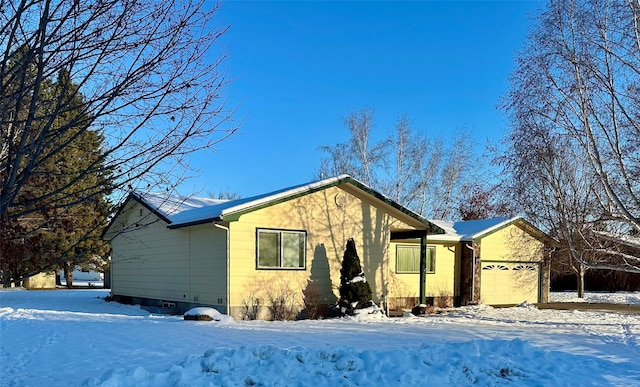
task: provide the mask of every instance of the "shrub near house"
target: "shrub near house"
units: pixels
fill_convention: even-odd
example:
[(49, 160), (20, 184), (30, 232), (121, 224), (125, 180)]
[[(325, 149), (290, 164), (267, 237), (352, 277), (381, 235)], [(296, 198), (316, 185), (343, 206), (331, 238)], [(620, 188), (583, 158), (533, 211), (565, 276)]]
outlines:
[(372, 305), (372, 292), (360, 264), (360, 259), (357, 253), (355, 242), (353, 239), (348, 239), (342, 263), (340, 282), (340, 307), (343, 314), (353, 315), (355, 310), (367, 308)]

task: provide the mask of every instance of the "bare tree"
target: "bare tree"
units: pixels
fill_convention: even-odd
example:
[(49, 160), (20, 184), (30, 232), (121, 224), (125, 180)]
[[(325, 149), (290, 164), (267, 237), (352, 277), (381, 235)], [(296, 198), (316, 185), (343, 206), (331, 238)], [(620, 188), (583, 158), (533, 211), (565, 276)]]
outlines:
[(593, 177), (584, 163), (584, 156), (580, 154), (579, 148), (572, 147), (569, 138), (555, 134), (546, 126), (536, 123), (537, 117), (533, 115), (519, 117), (518, 124), (513, 126), (505, 142), (510, 146), (494, 160), (503, 168), (503, 188), (513, 207), (558, 240), (560, 245), (555, 252), (554, 269), (559, 272), (571, 272), (577, 276), (579, 296), (584, 294), (584, 274), (589, 264), (595, 264), (594, 255), (589, 255), (585, 245), (586, 238), (597, 204), (593, 194)]
[(484, 182), (479, 172), (484, 168), (479, 158), (474, 156), (472, 136), (466, 128), (461, 128), (450, 136), (451, 141), (447, 143), (442, 139), (436, 141), (434, 149), (441, 149), (444, 155), (439, 165), (431, 162), (428, 167), (434, 166), (436, 170), (433, 180), (429, 182), (432, 189), (429, 193), (430, 200), (431, 216), (437, 219), (450, 219), (456, 215), (456, 210), (465, 199), (463, 188), (472, 182)]
[(473, 157), (470, 135), (465, 131), (456, 132), (448, 143), (443, 137), (428, 137), (414, 128), (406, 115), (400, 115), (391, 134), (372, 144), (370, 142), (374, 120), (374, 110), (364, 109), (359, 112), (352, 112), (344, 122), (351, 135), (348, 141), (334, 146), (324, 146), (320, 148), (325, 154), (320, 169), (320, 174), (333, 175), (345, 173), (384, 193), (397, 202), (424, 216), (444, 219), (454, 215), (461, 197), (461, 189), (465, 182), (472, 180), (474, 176), (471, 164)]
[[(541, 170), (539, 177), (530, 180), (535, 191), (526, 193), (530, 202), (540, 200), (538, 213), (552, 221), (545, 225), (565, 242), (572, 258), (583, 266), (640, 272), (640, 258), (621, 247), (621, 241), (628, 240), (640, 231), (640, 147), (640, 23), (640, 5), (634, 1), (567, 1), (551, 0), (539, 16), (526, 45), (517, 58), (517, 66), (511, 78), (511, 91), (505, 99), (504, 108), (510, 115), (511, 131), (508, 142), (512, 157), (518, 157), (514, 149), (524, 152), (528, 146), (535, 146), (538, 140), (555, 143), (552, 159), (548, 157), (539, 158), (524, 156), (529, 163), (546, 163), (546, 166), (532, 166), (534, 170)], [(510, 168), (511, 175), (517, 177), (524, 169)], [(540, 192), (549, 194), (535, 197)]]
[(461, 189), (462, 198), (459, 205), (458, 212), (458, 218), (464, 221), (469, 220), (475, 220), (491, 218), (512, 215), (512, 205), (507, 200), (507, 196), (503, 194), (502, 186), (498, 184), (491, 185), (487, 182), (473, 181), (464, 185)]
[[(115, 190), (162, 188), (170, 190), (177, 184), (187, 163), (186, 155), (200, 149), (208, 149), (235, 131), (222, 95), (228, 83), (222, 64), (227, 52), (217, 43), (227, 27), (216, 24), (213, 18), (220, 4), (209, 4), (202, 0), (119, 1), (35, 0), (0, 0), (0, 222), (30, 235), (46, 224), (45, 219), (48, 211), (73, 207)], [(26, 201), (18, 199), (42, 167), (86, 131), (97, 131), (104, 139), (101, 156), (76, 175)], [(40, 90), (63, 70), (72, 81), (75, 88), (62, 91), (52, 98), (45, 98)], [(50, 267), (57, 262), (53, 259), (41, 263), (22, 276), (28, 276)], [(77, 185), (87, 173), (99, 177), (93, 186)], [(23, 220), (32, 218), (44, 219), (36, 225)], [(82, 100), (82, 105), (70, 107), (71, 99)], [(56, 121), (63, 114), (66, 118), (63, 125)]]
[(444, 158), (444, 152), (439, 141), (436, 147), (435, 142), (413, 129), (409, 120), (406, 115), (401, 115), (396, 123), (395, 130), (385, 144), (388, 156), (382, 172), (384, 180), (380, 182), (380, 190), (388, 195), (395, 201), (415, 210), (419, 213), (424, 213), (429, 205), (430, 196), (428, 192), (434, 188), (428, 184), (434, 180), (439, 166)]
[(330, 175), (347, 174), (356, 177), (369, 186), (378, 186), (377, 174), (385, 161), (386, 156), (387, 140), (371, 143), (371, 137), (374, 120), (374, 110), (370, 108), (363, 108), (358, 112), (352, 111), (343, 121), (350, 134), (349, 141), (331, 146), (321, 146), (321, 150), (329, 155), (328, 158), (323, 159), (320, 173)]

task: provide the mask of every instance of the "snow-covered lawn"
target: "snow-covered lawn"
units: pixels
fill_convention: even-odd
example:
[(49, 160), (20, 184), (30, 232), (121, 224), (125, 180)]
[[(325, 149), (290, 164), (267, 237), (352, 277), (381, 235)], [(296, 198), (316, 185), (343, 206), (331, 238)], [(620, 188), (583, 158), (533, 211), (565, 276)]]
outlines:
[[(285, 322), (243, 321), (218, 322), (185, 321), (179, 316), (151, 315), (138, 307), (104, 302), (108, 290), (68, 290), (46, 291), (4, 290), (0, 292), (0, 386), (63, 386), (84, 385), (123, 386), (315, 386), (500, 385), (505, 384), (539, 386), (576, 385), (640, 385), (640, 316), (614, 313), (541, 310), (531, 307), (496, 309), (483, 306), (461, 308), (433, 316), (362, 321), (345, 319)], [(625, 300), (640, 300), (640, 294), (627, 293)], [(572, 297), (565, 293), (553, 297)]]
[(640, 305), (640, 292), (618, 292), (614, 293), (594, 292), (587, 292), (584, 298), (578, 298), (576, 292), (552, 292), (550, 295), (550, 302), (578, 302), (601, 303), (626, 304), (627, 305)]

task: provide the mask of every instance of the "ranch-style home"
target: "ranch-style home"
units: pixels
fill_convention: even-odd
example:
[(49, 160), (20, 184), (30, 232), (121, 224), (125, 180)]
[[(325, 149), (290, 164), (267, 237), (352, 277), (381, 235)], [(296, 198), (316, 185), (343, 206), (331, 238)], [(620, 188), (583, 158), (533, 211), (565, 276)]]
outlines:
[(480, 302), (491, 304), (513, 304), (523, 302), (546, 302), (548, 295), (548, 267), (544, 254), (545, 234), (521, 218), (505, 218), (463, 222), (429, 221), (347, 175), (336, 177), (252, 197), (228, 201), (212, 199), (132, 192), (112, 220), (104, 234), (112, 246), (111, 282), (113, 299), (154, 308), (171, 307), (181, 312), (195, 306), (211, 306), (236, 318), (243, 318), (250, 308), (257, 308), (262, 300), (279, 295), (303, 309), (303, 292), (313, 287), (323, 303), (332, 304), (337, 300), (341, 263), (347, 239), (354, 238), (364, 272), (373, 292), (375, 302), (393, 309), (407, 309), (421, 301), (443, 305), (463, 305)]

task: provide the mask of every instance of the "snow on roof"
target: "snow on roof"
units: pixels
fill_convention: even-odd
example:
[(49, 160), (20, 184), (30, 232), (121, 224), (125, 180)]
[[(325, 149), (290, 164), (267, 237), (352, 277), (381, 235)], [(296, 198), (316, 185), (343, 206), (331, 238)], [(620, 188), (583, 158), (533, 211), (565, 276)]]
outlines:
[(134, 193), (135, 196), (171, 223), (171, 228), (173, 228), (220, 219), (227, 215), (261, 206), (274, 201), (297, 195), (340, 182), (345, 179), (352, 179), (348, 174), (338, 176), (310, 183), (302, 184), (263, 194), (246, 198), (231, 200), (220, 200), (194, 197), (172, 196), (164, 194), (142, 193)]
[(204, 208), (209, 208), (218, 206), (228, 201), (224, 200), (185, 196), (168, 195), (153, 193), (144, 193), (136, 192), (133, 194), (142, 200), (161, 216), (172, 222), (184, 212), (192, 210), (201, 210)]
[[(133, 194), (170, 223), (170, 228), (175, 228), (200, 223), (223, 219), (227, 215), (247, 210), (289, 197), (294, 196), (333, 184), (346, 179), (354, 180), (347, 174), (310, 183), (302, 184), (255, 196), (233, 200), (225, 200), (195, 197), (135, 192)], [(479, 220), (454, 222), (441, 220), (427, 220), (445, 231), (445, 234), (439, 234), (436, 239), (446, 241), (469, 241), (521, 218), (502, 217)], [(421, 218), (418, 214), (414, 214), (417, 219)]]
[(493, 231), (520, 219), (520, 217), (498, 217), (479, 220), (463, 221), (428, 220), (444, 230), (446, 234), (435, 237), (439, 240), (448, 241), (470, 241)]
[(135, 196), (147, 205), (159, 215), (173, 225), (177, 225), (203, 219), (212, 219), (220, 216), (221, 210), (226, 207), (233, 201), (186, 196), (168, 195), (152, 193), (134, 193)]

